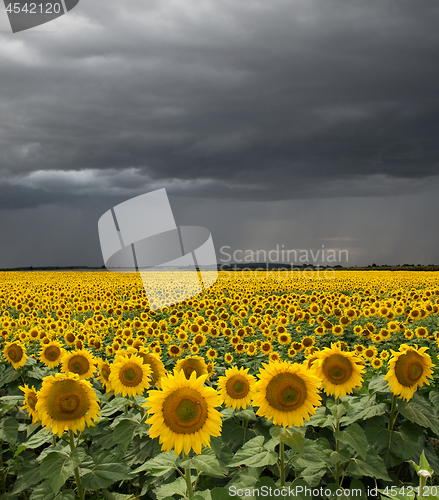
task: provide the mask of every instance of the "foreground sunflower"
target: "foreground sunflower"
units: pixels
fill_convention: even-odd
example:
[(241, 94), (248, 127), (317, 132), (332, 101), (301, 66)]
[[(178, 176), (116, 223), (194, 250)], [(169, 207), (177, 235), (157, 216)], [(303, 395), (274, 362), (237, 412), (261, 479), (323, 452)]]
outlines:
[(64, 431), (72, 430), (73, 432), (82, 431), (88, 426), (94, 426), (93, 420), (97, 420), (100, 415), (98, 399), (89, 381), (84, 380), (80, 380), (78, 375), (71, 374), (58, 374), (44, 378), (41, 389), (37, 394), (37, 400), (35, 408), (42, 425), (51, 430), (55, 434), (61, 437)]
[(27, 357), (24, 347), (22, 343), (18, 341), (8, 342), (3, 350), (3, 354), (6, 360), (11, 363), (15, 370), (22, 367), (26, 363)]
[(51, 368), (58, 366), (61, 362), (62, 356), (66, 353), (62, 346), (60, 342), (55, 341), (45, 345), (44, 345), (39, 354), (40, 360), (43, 363), (47, 366)]
[(38, 418), (38, 414), (36, 410), (36, 406), (38, 399), (37, 393), (33, 385), (31, 389), (27, 384), (19, 387), (24, 393), (24, 405), (19, 409), (25, 409), (31, 418), (33, 423), (38, 423), (39, 419)]
[(405, 344), (400, 346), (399, 352), (392, 351), (392, 356), (389, 362), (389, 370), (384, 379), (388, 381), (392, 393), (397, 396), (408, 401), (412, 398), (418, 387), (422, 387), (425, 384), (429, 385), (427, 378), (432, 378), (432, 368), (433, 364), (429, 355), (426, 354), (427, 346), (419, 349), (415, 346), (409, 346)]
[(220, 414), (215, 408), (220, 406), (222, 402), (220, 395), (212, 388), (203, 386), (208, 375), (197, 376), (194, 370), (188, 380), (183, 371), (175, 371), (173, 375), (162, 379), (162, 385), (161, 390), (149, 390), (149, 397), (143, 406), (148, 408), (148, 414), (152, 414), (145, 423), (151, 424), (150, 433), (151, 438), (158, 437), (163, 451), (168, 452), (173, 449), (177, 455), (183, 450), (186, 455), (193, 449), (197, 455), (201, 453), (202, 445), (210, 447), (210, 436), (220, 436), (222, 424)]
[(309, 421), (310, 415), (315, 415), (315, 407), (322, 405), (318, 389), (320, 381), (314, 374), (303, 366), (296, 363), (292, 364), (286, 361), (278, 361), (268, 364), (263, 363), (264, 368), (260, 370), (258, 376), (260, 380), (255, 384), (256, 393), (253, 399), (253, 406), (259, 407), (256, 413), (269, 419), (273, 417), (273, 424), (287, 427), (303, 425), (304, 418)]
[(318, 377), (322, 380), (322, 387), (327, 395), (332, 395), (336, 398), (343, 397), (352, 392), (355, 387), (361, 386), (363, 379), (362, 375), (364, 367), (355, 353), (342, 350), (340, 346), (332, 343), (331, 348), (325, 348), (320, 352), (316, 361), (313, 365), (313, 369)]
[(193, 356), (191, 357), (187, 357), (183, 359), (178, 361), (174, 369), (178, 371), (183, 371), (183, 372), (188, 380), (191, 376), (194, 371), (197, 377), (204, 375), (208, 375), (208, 371), (207, 366), (203, 358), (198, 356)]
[(81, 349), (64, 355), (61, 360), (62, 364), (62, 368), (61, 369), (63, 373), (73, 373), (78, 375), (80, 379), (84, 379), (92, 377), (95, 371), (96, 367), (95, 361), (92, 355), (85, 349)]
[(236, 366), (225, 370), (225, 376), (218, 378), (218, 385), (220, 389), (220, 393), (225, 403), (226, 407), (231, 407), (234, 409), (244, 409), (251, 404), (251, 401), (254, 394), (256, 380), (253, 376), (248, 374), (248, 369), (240, 368), (239, 370)]
[(129, 356), (118, 357), (116, 361), (111, 365), (111, 369), (109, 377), (109, 381), (115, 394), (121, 394), (124, 396), (134, 397), (137, 395), (142, 395), (145, 389), (149, 387), (151, 370), (149, 365), (143, 363), (142, 358), (133, 354)]

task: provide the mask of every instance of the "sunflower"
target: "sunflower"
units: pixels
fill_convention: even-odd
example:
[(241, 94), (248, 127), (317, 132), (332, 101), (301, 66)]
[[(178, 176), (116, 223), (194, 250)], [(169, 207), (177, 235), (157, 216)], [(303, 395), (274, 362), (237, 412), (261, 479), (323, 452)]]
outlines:
[(309, 348), (315, 345), (315, 337), (313, 336), (307, 336), (303, 338), (301, 342), (304, 349)]
[(432, 368), (433, 364), (429, 355), (426, 353), (427, 347), (419, 348), (404, 344), (400, 346), (399, 352), (392, 351), (392, 356), (389, 362), (389, 370), (384, 379), (388, 381), (392, 393), (397, 396), (408, 401), (412, 398), (418, 387), (422, 387), (425, 383), (429, 385), (428, 377), (432, 378)]
[(224, 400), (226, 407), (231, 407), (234, 409), (243, 409), (250, 405), (254, 393), (256, 380), (253, 376), (248, 374), (248, 369), (240, 368), (239, 370), (236, 366), (226, 370), (225, 376), (219, 377), (218, 384), (221, 396)]
[(175, 371), (183, 371), (188, 380), (191, 376), (194, 371), (197, 377), (208, 374), (207, 366), (203, 358), (196, 356), (188, 357), (184, 359), (178, 361), (175, 367)]
[(80, 380), (78, 375), (70, 373), (68, 374), (58, 374), (44, 378), (41, 389), (37, 394), (38, 399), (35, 408), (42, 425), (61, 437), (63, 432), (69, 430), (75, 432), (84, 430), (86, 426), (94, 426), (93, 420), (97, 420), (100, 415), (98, 399), (89, 381), (84, 380)]
[(84, 379), (92, 377), (95, 371), (96, 365), (93, 357), (87, 350), (83, 349), (84, 350), (78, 350), (64, 355), (61, 360), (62, 361), (62, 365), (61, 369), (63, 373), (73, 373), (78, 375), (80, 379)]
[(258, 375), (260, 380), (255, 384), (256, 393), (253, 399), (253, 406), (259, 407), (257, 411), (258, 415), (264, 416), (268, 419), (273, 418), (273, 424), (285, 426), (302, 426), (304, 419), (309, 420), (309, 416), (315, 414), (315, 407), (320, 406), (321, 402), (318, 388), (320, 381), (313, 373), (297, 363), (292, 364), (286, 361), (279, 361), (269, 364), (263, 363), (263, 368)]
[(283, 345), (287, 345), (291, 343), (292, 339), (290, 334), (285, 332), (286, 333), (283, 333), (279, 334), (278, 339), (279, 344)]
[(151, 378), (150, 383), (151, 387), (160, 387), (160, 382), (161, 378), (167, 376), (168, 373), (163, 363), (158, 355), (154, 353), (145, 352), (142, 347), (136, 354), (138, 356), (142, 358), (144, 364), (148, 364), (151, 370), (150, 377)]
[(182, 351), (180, 347), (174, 344), (172, 344), (168, 349), (168, 355), (169, 355), (174, 358), (179, 358), (182, 353)]
[(425, 339), (429, 336), (427, 328), (423, 327), (418, 327), (417, 329), (416, 327), (415, 334), (417, 338)]
[(404, 335), (407, 340), (411, 340), (413, 338), (414, 334), (414, 333), (411, 329), (407, 329), (406, 331), (405, 329)]
[(206, 356), (209, 360), (213, 360), (217, 358), (218, 354), (216, 350), (212, 348), (207, 350)]
[(27, 413), (32, 419), (32, 423), (38, 423), (39, 419), (38, 418), (38, 414), (36, 410), (36, 405), (38, 400), (38, 396), (34, 386), (33, 385), (31, 389), (27, 384), (19, 387), (24, 393), (24, 405), (19, 409), (26, 409)]
[(108, 361), (109, 360), (105, 360), (99, 359), (98, 362), (98, 376), (96, 377), (102, 384), (106, 391), (106, 392), (110, 392), (112, 389), (111, 384), (109, 379), (111, 371), (111, 367)]
[(368, 360), (370, 361), (378, 356), (378, 352), (376, 348), (377, 347), (371, 346), (366, 349), (364, 349), (362, 353), (363, 357)]
[(382, 352), (381, 350), (380, 357), (383, 361), (387, 360), (390, 356), (390, 354), (387, 350), (383, 350)]
[(292, 357), (296, 356), (297, 352), (294, 348), (290, 348), (288, 351), (288, 355), (290, 358), (294, 358)]
[(372, 360), (371, 364), (374, 369), (378, 369), (382, 367), (383, 366), (383, 362), (380, 358), (376, 358)]
[(124, 396), (133, 397), (137, 395), (142, 395), (146, 388), (149, 386), (151, 369), (148, 365), (143, 363), (143, 359), (136, 355), (130, 354), (132, 355), (122, 356), (110, 366), (111, 369), (109, 379), (112, 388), (115, 394), (121, 394)]
[(50, 368), (53, 368), (57, 366), (61, 363), (61, 359), (65, 352), (60, 342), (54, 341), (56, 342), (51, 342), (43, 347), (39, 353), (40, 361)]
[(7, 343), (3, 351), (3, 355), (7, 361), (11, 363), (15, 370), (22, 367), (26, 363), (27, 357), (26, 352), (25, 354), (25, 349), (22, 343), (18, 341), (15, 341)]
[(332, 333), (337, 336), (338, 336), (342, 335), (344, 330), (342, 326), (340, 325), (334, 325), (332, 329)]
[(345, 397), (347, 393), (351, 393), (355, 387), (361, 386), (362, 382), (362, 374), (364, 367), (357, 363), (358, 357), (352, 352), (346, 352), (336, 345), (332, 343), (331, 348), (326, 348), (320, 351), (318, 360), (314, 363), (313, 368), (318, 376), (322, 381), (322, 387), (327, 395), (332, 395), (336, 398), (341, 396)]
[(201, 453), (202, 445), (210, 447), (210, 436), (220, 436), (222, 424), (220, 414), (215, 408), (220, 406), (222, 402), (221, 398), (215, 389), (203, 386), (208, 375), (197, 377), (194, 370), (188, 380), (182, 370), (162, 380), (162, 390), (150, 390), (148, 399), (143, 406), (148, 407), (148, 414), (152, 414), (145, 423), (151, 424), (149, 434), (152, 439), (158, 437), (163, 451), (168, 452), (174, 448), (174, 453), (179, 454), (183, 449), (186, 456), (192, 448), (197, 454)]
[(270, 342), (263, 342), (261, 345), (260, 349), (261, 353), (266, 354), (268, 354), (272, 352), (272, 346)]
[(232, 354), (228, 353), (226, 353), (224, 359), (225, 362), (229, 364), (231, 364), (233, 362), (234, 358)]

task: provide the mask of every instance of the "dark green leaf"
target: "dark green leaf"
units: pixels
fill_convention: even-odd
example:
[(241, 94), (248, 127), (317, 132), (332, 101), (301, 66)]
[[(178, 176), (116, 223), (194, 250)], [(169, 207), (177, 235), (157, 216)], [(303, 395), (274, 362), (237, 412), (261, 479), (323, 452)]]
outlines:
[(366, 436), (364, 430), (357, 424), (353, 424), (342, 431), (338, 431), (334, 432), (334, 437), (343, 443), (350, 445), (364, 460), (366, 457), (366, 452), (368, 445)]
[(118, 411), (123, 411), (128, 404), (130, 402), (125, 398), (120, 396), (116, 396), (112, 401), (103, 406), (100, 412), (103, 417), (111, 416), (112, 415)]
[(387, 382), (387, 381), (384, 380), (384, 375), (380, 375), (372, 380), (369, 384), (369, 393), (372, 394), (376, 392), (382, 392), (386, 393), (390, 392), (390, 387)]
[(11, 417), (3, 421), (0, 428), (0, 439), (7, 442), (12, 444), (16, 442), (18, 435), (18, 425), (19, 427), (18, 421)]
[(131, 478), (130, 471), (127, 465), (108, 452), (103, 451), (93, 454), (93, 464), (91, 472), (84, 475), (82, 479), (83, 485), (86, 490), (93, 491), (108, 487), (115, 482)]
[(272, 437), (280, 442), (281, 441), (296, 451), (302, 454), (304, 453), (305, 440), (303, 428), (285, 428), (278, 426), (272, 426), (270, 429), (270, 434)]
[(415, 393), (412, 399), (408, 403), (402, 400), (398, 400), (398, 411), (406, 418), (412, 422), (421, 425), (422, 427), (429, 428), (439, 437), (439, 422), (437, 416), (435, 415), (431, 406), (419, 393)]
[(14, 495), (19, 493), (24, 490), (29, 488), (33, 485), (39, 482), (43, 479), (40, 472), (40, 464), (35, 460), (26, 463), (20, 471), (16, 482), (14, 486), (13, 493)]
[(212, 450), (208, 449), (204, 449), (202, 453), (190, 459), (184, 460), (180, 462), (179, 466), (186, 468), (197, 469), (198, 472), (202, 472), (208, 474), (212, 476), (223, 476), (220, 465)]
[(122, 447), (124, 454), (126, 453), (128, 446), (132, 440), (136, 429), (138, 424), (129, 420), (122, 420), (114, 429), (112, 434), (112, 438), (114, 442), (118, 444)]
[(152, 459), (148, 461), (138, 468), (133, 471), (136, 474), (143, 471), (148, 471), (150, 475), (157, 476), (161, 476), (172, 470), (176, 468), (176, 461), (178, 456), (172, 451), (168, 453), (163, 453)]
[(38, 433), (35, 434), (27, 441), (23, 444), (29, 449), (33, 449), (37, 448), (43, 444), (52, 441), (52, 437), (53, 435), (45, 429), (41, 429)]
[(328, 399), (326, 403), (327, 408), (329, 409), (334, 417), (334, 418), (339, 419), (349, 411), (350, 407), (349, 403), (347, 401), (343, 401), (339, 403), (338, 404), (333, 401), (329, 399)]
[(273, 451), (269, 451), (263, 446), (264, 440), (263, 436), (258, 436), (245, 443), (243, 447), (239, 449), (229, 464), (230, 467), (242, 465), (246, 465), (250, 467), (260, 467), (268, 465), (272, 465), (276, 463), (279, 455)]
[(41, 463), (40, 470), (42, 476), (46, 478), (55, 493), (57, 493), (61, 487), (70, 476), (73, 475), (74, 470), (82, 461), (86, 454), (82, 448), (77, 448), (69, 455), (53, 452), (48, 454)]
[(0, 388), (19, 378), (20, 376), (20, 372), (19, 370), (15, 370), (12, 366), (9, 366), (2, 374), (0, 381)]
[(371, 449), (368, 452), (364, 461), (358, 458), (353, 458), (350, 463), (347, 470), (358, 477), (362, 477), (366, 476), (387, 481), (391, 480), (387, 473), (386, 465), (382, 459), (376, 454), (375, 450)]
[[(155, 493), (158, 499), (158, 500), (162, 500), (167, 497), (172, 497), (172, 495), (177, 494), (181, 496), (186, 496), (187, 488), (186, 483), (184, 478), (180, 477), (176, 479), (176, 480), (169, 484), (165, 484), (159, 487), (155, 491)], [(194, 481), (195, 477), (191, 480)]]

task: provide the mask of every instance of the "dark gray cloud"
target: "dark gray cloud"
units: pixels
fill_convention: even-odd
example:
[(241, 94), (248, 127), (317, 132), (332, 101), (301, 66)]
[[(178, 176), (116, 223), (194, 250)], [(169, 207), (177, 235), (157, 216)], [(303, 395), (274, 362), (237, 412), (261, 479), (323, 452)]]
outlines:
[[(41, 214), (62, 206), (60, 213), (76, 213), (81, 227), (88, 223), (94, 226), (100, 213), (122, 200), (164, 186), (178, 201), (180, 217), (193, 213), (189, 203), (193, 203), (207, 227), (217, 226), (220, 241), (232, 240), (222, 228), (222, 219), (242, 209), (241, 236), (232, 239), (241, 246), (252, 240), (268, 206), (293, 212), (295, 201), (308, 200), (306, 226), (317, 230), (321, 217), (309, 207), (341, 198), (358, 224), (339, 236), (336, 222), (328, 222), (327, 238), (352, 238), (364, 243), (363, 258), (374, 249), (367, 245), (374, 231), (364, 218), (364, 205), (351, 200), (375, 198), (375, 206), (389, 207), (390, 224), (405, 227), (389, 197), (399, 196), (425, 211), (432, 209), (426, 202), (439, 186), (439, 110), (437, 65), (439, 6), (436, 0), (413, 2), (402, 0), (250, 0), (245, 2), (164, 0), (159, 2), (96, 0), (81, 3), (69, 14), (33, 31), (11, 34), (0, 31), (0, 208), (26, 222), (25, 210), (38, 208)], [(273, 221), (258, 232), (272, 244), (284, 218), (273, 211)], [(299, 232), (306, 245), (316, 245), (303, 229)], [(0, 24), (6, 26), (6, 13), (0, 11)], [(344, 218), (342, 206), (337, 205), (336, 216)], [(279, 208), (278, 199), (291, 204)], [(383, 227), (377, 232), (384, 238), (386, 231)], [(2, 218), (6, 233), (10, 224)]]

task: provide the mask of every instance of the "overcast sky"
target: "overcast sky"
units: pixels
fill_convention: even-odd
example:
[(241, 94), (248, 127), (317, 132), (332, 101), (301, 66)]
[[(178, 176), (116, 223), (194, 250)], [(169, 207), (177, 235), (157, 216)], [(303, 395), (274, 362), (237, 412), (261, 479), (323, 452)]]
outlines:
[(347, 249), (350, 265), (421, 263), (439, 263), (439, 68), (439, 3), (435, 0), (216, 0), (82, 0), (74, 10), (51, 23), (13, 35), (2, 2), (0, 12), (0, 267), (84, 265), (103, 265), (96, 222), (105, 211), (124, 200), (165, 186), (178, 224), (209, 227), (219, 258), (223, 247), (254, 251), (279, 247), (294, 249)]

